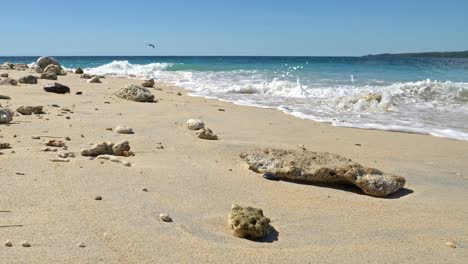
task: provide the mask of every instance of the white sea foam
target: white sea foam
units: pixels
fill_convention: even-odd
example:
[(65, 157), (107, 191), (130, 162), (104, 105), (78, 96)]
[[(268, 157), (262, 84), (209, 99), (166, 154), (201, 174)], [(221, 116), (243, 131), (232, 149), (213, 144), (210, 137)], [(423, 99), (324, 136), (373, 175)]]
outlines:
[(129, 76), (139, 78), (152, 78), (159, 73), (165, 69), (173, 65), (169, 63), (154, 63), (141, 65), (137, 64), (131, 64), (127, 61), (114, 61), (111, 63), (107, 64), (94, 68), (90, 68), (84, 69), (88, 72), (92, 74), (106, 75), (110, 75), (122, 77), (126, 77)]
[[(218, 99), (245, 105), (274, 108), (295, 116), (321, 122), (329, 122), (336, 126), (341, 126), (418, 133), (464, 140), (468, 140), (468, 83), (458, 82), (442, 82), (427, 80), (413, 82), (395, 83), (388, 85), (381, 81), (375, 80), (376, 85), (355, 86), (356, 76), (351, 77), (353, 81), (346, 85), (335, 84), (333, 79), (310, 79), (306, 80), (307, 86), (298, 78), (278, 71), (276, 76), (271, 72), (242, 70), (232, 71), (195, 71), (185, 70), (179, 71), (169, 70), (175, 65), (168, 63), (154, 63), (143, 65), (131, 64), (127, 61), (115, 61), (109, 64), (85, 70), (90, 73), (97, 74), (119, 76), (128, 76), (138, 78), (153, 78), (160, 81), (174, 84), (190, 90), (192, 95)], [(378, 100), (370, 100), (366, 97), (369, 93), (381, 96)], [(296, 66), (287, 66), (292, 69)]]

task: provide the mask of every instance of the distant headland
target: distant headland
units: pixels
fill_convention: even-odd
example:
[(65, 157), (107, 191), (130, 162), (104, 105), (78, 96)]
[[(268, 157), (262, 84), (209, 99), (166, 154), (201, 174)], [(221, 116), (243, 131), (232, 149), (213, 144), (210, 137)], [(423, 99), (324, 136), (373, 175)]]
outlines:
[(396, 54), (386, 53), (384, 54), (368, 55), (362, 57), (369, 58), (387, 58), (385, 57), (392, 58), (445, 58), (468, 58), (468, 51), (457, 51), (455, 52), (432, 52), (410, 53), (400, 53)]

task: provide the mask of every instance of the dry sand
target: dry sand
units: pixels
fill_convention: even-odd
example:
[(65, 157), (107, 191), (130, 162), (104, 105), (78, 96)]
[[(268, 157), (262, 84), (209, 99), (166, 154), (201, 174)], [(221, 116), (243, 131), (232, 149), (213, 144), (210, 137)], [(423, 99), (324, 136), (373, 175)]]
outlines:
[[(0, 263), (325, 263), (468, 263), (468, 142), (437, 138), (432, 136), (334, 127), (286, 115), (276, 110), (239, 106), (214, 100), (190, 97), (181, 89), (161, 84), (150, 90), (160, 101), (156, 103), (139, 103), (123, 100), (112, 94), (126, 84), (141, 82), (137, 80), (108, 77), (101, 80), (103, 84), (90, 84), (75, 74), (59, 77), (58, 82), (70, 86), (72, 94), (62, 95), (43, 92), (42, 86), (50, 81), (42, 80), (36, 85), (0, 86), (0, 94), (11, 96), (12, 100), (0, 100), (1, 105), (14, 109), (24, 105), (43, 105), (47, 115), (17, 116), (10, 125), (0, 125), (0, 142), (8, 142), (13, 147), (0, 154)], [(237, 154), (258, 147), (295, 148), (303, 144), (308, 150), (332, 152), (348, 157), (363, 164), (406, 177), (406, 189), (387, 199), (366, 196), (353, 187), (308, 185), (264, 180), (261, 175), (251, 172)], [(232, 203), (262, 208), (276, 230), (264, 242), (256, 242), (234, 237), (225, 225)], [(105, 160), (93, 160), (79, 156), (79, 150), (95, 142), (129, 140), (135, 157), (122, 158), (133, 163), (128, 167)], [(58, 153), (40, 151), (51, 136), (63, 140), (77, 156), (66, 163), (50, 162)], [(217, 141), (201, 140), (184, 125), (189, 118), (201, 118), (221, 139)], [(133, 128), (136, 134), (122, 135), (105, 129), (123, 124)], [(160, 213), (168, 213), (173, 219), (172, 224), (159, 220)], [(71, 109), (74, 113), (58, 115), (61, 111), (52, 104)], [(11, 77), (19, 78), (28, 72), (9, 71)], [(20, 247), (21, 241), (29, 241), (31, 248)], [(448, 247), (445, 242), (454, 242), (458, 248)], [(8, 239), (14, 247), (3, 246)]]

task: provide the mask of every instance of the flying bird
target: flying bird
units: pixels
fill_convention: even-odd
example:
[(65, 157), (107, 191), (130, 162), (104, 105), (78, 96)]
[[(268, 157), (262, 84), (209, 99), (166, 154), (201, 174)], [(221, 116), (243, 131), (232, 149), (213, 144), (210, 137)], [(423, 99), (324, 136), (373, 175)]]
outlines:
[(145, 44), (153, 48), (155, 48), (155, 45), (153, 44)]

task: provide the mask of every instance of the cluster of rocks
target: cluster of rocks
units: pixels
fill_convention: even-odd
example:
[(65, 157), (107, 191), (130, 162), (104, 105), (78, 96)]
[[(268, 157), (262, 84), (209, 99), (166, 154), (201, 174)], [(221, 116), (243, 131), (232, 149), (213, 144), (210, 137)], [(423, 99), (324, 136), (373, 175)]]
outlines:
[(27, 64), (17, 63), (4, 62), (3, 64), (0, 64), (0, 70), (12, 70), (23, 71), (29, 69), (29, 66)]
[(5, 78), (0, 78), (0, 85), (6, 85), (15, 86), (19, 83), (17, 81), (13, 79), (8, 77), (3, 77)]
[(344, 157), (334, 154), (318, 152), (313, 152), (306, 150), (291, 150), (269, 149), (262, 149), (241, 153), (240, 157), (249, 165), (249, 169), (258, 173), (263, 173), (275, 176), (280, 179), (305, 182), (318, 183), (349, 184), (355, 185), (368, 195), (378, 197), (385, 197), (396, 192), (404, 187), (405, 181), (403, 177), (391, 174), (384, 173), (378, 169), (365, 167)]
[(128, 141), (123, 141), (115, 144), (110, 142), (103, 142), (99, 144), (97, 144), (92, 147), (88, 149), (82, 149), (81, 151), (81, 155), (83, 156), (87, 156), (96, 157), (100, 155), (107, 155), (122, 156), (126, 157), (134, 155), (132, 151), (130, 151), (130, 146)]
[(187, 122), (187, 128), (190, 130), (195, 130), (199, 131), (196, 134), (198, 138), (208, 140), (218, 140), (218, 135), (214, 134), (212, 130), (208, 128), (205, 128), (205, 126), (204, 122), (199, 119), (189, 119)]
[(115, 93), (116, 96), (123, 99), (139, 102), (154, 102), (154, 96), (147, 88), (137, 85), (131, 84), (119, 90)]
[[(19, 84), (17, 83), (26, 84), (37, 84), (38, 82), (38, 77), (37, 77), (33, 75), (25, 75), (17, 80), (11, 79), (13, 78), (5, 77), (0, 79), (0, 85), (6, 85), (15, 86)], [(57, 80), (57, 74), (53, 73), (46, 72), (41, 75), (41, 79), (56, 80)]]
[[(65, 75), (67, 74), (65, 70), (63, 69), (58, 61), (51, 57), (47, 57), (42, 57), (38, 58), (35, 64), (34, 69), (36, 73), (43, 74), (48, 72), (49, 76), (53, 76), (54, 73), (56, 78), (57, 75)], [(45, 74), (44, 77), (46, 76)]]
[[(80, 78), (89, 80), (88, 81), (88, 83), (98, 83), (102, 82), (99, 80), (105, 78), (105, 77), (101, 75), (97, 75), (86, 73), (82, 73), (80, 77)], [(79, 68), (76, 70), (80, 69), (82, 71), (78, 71), (81, 72), (83, 71)], [(76, 71), (75, 72), (76, 74)]]

